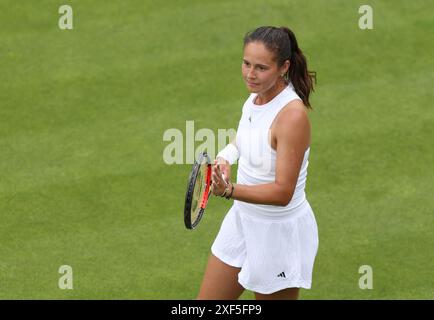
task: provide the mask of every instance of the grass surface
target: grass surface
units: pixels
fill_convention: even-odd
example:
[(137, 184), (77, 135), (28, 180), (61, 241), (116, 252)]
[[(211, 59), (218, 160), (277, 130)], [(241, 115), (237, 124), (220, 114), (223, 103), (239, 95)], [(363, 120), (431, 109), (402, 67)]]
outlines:
[[(240, 74), (243, 34), (260, 25), (287, 25), (293, 29), (312, 69), (318, 72), (318, 83), (312, 99), (312, 141), (306, 193), (317, 218), (320, 236), (320, 246), (314, 270), (313, 287), (300, 293), (302, 299), (434, 299), (433, 252), (434, 122), (433, 98), (434, 62), (432, 3), (425, 1), (369, 1), (374, 11), (374, 30), (358, 29), (360, 1), (165, 1), (75, 1), (69, 3), (74, 11), (74, 29), (63, 31), (58, 28), (58, 8), (66, 1), (0, 1), (0, 299), (193, 299), (197, 294), (211, 245), (231, 202), (213, 199), (199, 228), (193, 232), (185, 230), (182, 219), (186, 180), (191, 165), (165, 165), (162, 155), (168, 142), (162, 140), (166, 129), (177, 128), (185, 133), (186, 120), (194, 120), (196, 129), (236, 128), (247, 93)], [(73, 268), (74, 290), (58, 289), (59, 267), (65, 264)], [(374, 278), (373, 290), (361, 290), (358, 285), (360, 265), (372, 265)], [(251, 292), (245, 292), (242, 299), (254, 298)]]

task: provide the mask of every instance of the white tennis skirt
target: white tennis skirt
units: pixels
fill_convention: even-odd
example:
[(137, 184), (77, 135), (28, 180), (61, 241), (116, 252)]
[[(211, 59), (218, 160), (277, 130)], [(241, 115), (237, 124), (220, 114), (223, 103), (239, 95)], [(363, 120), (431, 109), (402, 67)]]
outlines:
[(311, 288), (313, 266), (318, 247), (318, 233), (316, 221), (308, 200), (287, 216), (272, 217), (263, 215), (243, 212), (236, 203), (230, 208), (224, 219), (219, 232), (211, 248), (212, 253), (224, 263), (241, 269), (238, 275), (238, 281), (246, 289), (263, 294), (270, 294), (286, 288)]

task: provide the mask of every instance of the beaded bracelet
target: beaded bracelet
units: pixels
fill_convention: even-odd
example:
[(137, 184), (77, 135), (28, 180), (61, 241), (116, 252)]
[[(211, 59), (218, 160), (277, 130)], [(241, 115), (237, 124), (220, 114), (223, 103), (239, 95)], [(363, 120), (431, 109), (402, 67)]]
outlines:
[(227, 196), (226, 197), (227, 201), (228, 200), (232, 197), (234, 191), (234, 187), (233, 183), (230, 183), (231, 187), (232, 187), (231, 190), (230, 194)]
[(229, 190), (229, 186), (226, 186), (225, 190), (224, 190), (223, 194), (220, 195), (220, 197), (226, 197), (227, 194)]

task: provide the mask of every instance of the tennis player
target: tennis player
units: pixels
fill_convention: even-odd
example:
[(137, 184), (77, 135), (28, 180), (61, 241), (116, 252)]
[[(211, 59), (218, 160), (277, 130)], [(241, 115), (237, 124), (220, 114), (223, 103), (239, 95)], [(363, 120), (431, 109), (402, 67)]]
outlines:
[[(311, 107), (308, 97), (313, 89), (312, 73), (308, 71), (305, 57), (299, 47), (294, 33), (286, 27), (277, 28), (266, 26), (247, 33), (244, 39), (244, 55), (242, 65), (242, 75), (250, 94), (244, 105), (235, 140), (218, 153), (212, 169), (212, 194), (234, 200), (233, 205), (227, 213), (211, 249), (211, 253), (197, 299), (220, 300), (238, 299), (245, 289), (253, 291), (257, 299), (298, 299), (300, 288), (310, 289), (314, 262), (318, 247), (318, 234), (316, 220), (304, 191), (306, 182), (311, 139), (309, 118), (307, 112)], [(238, 160), (237, 183), (230, 182), (230, 166)]]

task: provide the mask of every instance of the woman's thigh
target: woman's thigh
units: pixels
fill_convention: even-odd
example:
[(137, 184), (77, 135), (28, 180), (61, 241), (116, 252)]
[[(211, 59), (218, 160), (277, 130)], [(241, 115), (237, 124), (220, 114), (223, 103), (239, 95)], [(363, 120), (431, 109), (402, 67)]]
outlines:
[(223, 262), (212, 254), (211, 254), (209, 258), (197, 300), (233, 300), (238, 299), (241, 294), (243, 293), (244, 289), (238, 282), (238, 273), (240, 272), (240, 268), (231, 266)]

